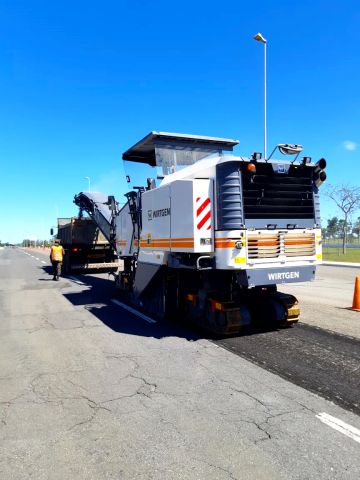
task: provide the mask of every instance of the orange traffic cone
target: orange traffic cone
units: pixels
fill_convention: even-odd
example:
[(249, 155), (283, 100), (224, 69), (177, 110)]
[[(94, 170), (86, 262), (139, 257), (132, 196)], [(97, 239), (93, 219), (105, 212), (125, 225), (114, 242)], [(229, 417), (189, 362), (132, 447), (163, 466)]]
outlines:
[(353, 301), (352, 310), (359, 311), (360, 311), (360, 277), (358, 276), (357, 275), (355, 282), (354, 294)]

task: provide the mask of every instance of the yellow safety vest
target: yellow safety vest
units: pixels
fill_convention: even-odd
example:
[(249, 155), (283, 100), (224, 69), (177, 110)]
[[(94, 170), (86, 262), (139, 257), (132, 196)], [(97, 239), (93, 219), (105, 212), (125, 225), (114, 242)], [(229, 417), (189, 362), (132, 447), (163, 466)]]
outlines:
[(51, 247), (51, 260), (54, 261), (62, 261), (63, 259), (63, 248), (64, 247), (55, 245)]

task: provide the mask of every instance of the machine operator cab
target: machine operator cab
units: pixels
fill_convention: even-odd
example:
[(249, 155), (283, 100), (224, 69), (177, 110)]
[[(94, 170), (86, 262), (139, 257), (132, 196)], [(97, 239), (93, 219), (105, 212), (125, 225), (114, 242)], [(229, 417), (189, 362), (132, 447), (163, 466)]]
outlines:
[(184, 168), (192, 165), (206, 158), (223, 156), (225, 151), (232, 151), (234, 147), (239, 144), (238, 140), (204, 136), (190, 135), (153, 131), (129, 149), (123, 155), (123, 160), (128, 161), (147, 164), (157, 169), (157, 179), (163, 179), (169, 175), (179, 171)]

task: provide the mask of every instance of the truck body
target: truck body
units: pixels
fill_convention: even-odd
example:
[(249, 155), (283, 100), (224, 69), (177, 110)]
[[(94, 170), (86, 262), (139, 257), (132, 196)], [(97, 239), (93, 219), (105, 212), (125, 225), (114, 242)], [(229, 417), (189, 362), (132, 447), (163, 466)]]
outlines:
[(87, 217), (72, 217), (70, 218), (58, 218), (58, 230), (57, 237), (60, 241), (65, 251), (65, 255), (63, 263), (63, 269), (64, 273), (68, 273), (72, 271), (84, 271), (91, 270), (114, 271), (119, 267), (120, 262), (116, 253), (99, 228), (91, 218)]
[[(152, 132), (123, 154), (123, 160), (147, 164), (157, 169), (158, 186), (152, 177), (126, 194), (127, 202), (121, 210), (114, 212), (112, 223), (116, 227), (115, 240), (118, 255), (125, 264), (116, 277), (116, 283), (123, 297), (141, 309), (158, 317), (186, 316), (210, 331), (225, 335), (236, 333), (246, 326), (256, 323), (287, 325), (298, 321), (300, 311), (296, 297), (278, 291), (277, 284), (310, 281), (314, 279), (316, 267), (322, 260), (319, 200), (319, 187), (326, 179), (324, 158), (314, 164), (308, 156), (297, 161), (301, 146), (283, 144), (278, 146), (281, 153), (296, 154), (295, 160), (262, 159), (260, 154), (254, 153), (250, 158), (235, 156), (232, 151), (238, 140), (158, 132)], [(74, 200), (92, 215), (83, 197)]]

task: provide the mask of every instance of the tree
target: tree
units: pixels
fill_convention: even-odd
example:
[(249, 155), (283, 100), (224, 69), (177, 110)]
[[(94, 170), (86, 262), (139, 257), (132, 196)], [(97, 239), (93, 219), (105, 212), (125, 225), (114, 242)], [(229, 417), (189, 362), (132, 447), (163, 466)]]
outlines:
[(355, 222), (354, 221), (353, 229), (353, 233), (355, 233), (358, 240), (359, 242), (360, 234), (360, 218), (359, 216)]
[(338, 231), (338, 228), (339, 220), (337, 217), (333, 217), (333, 218), (327, 220), (327, 224), (326, 231), (328, 237), (333, 238), (335, 237)]
[(329, 185), (324, 193), (331, 199), (332, 199), (343, 214), (343, 220), (338, 222), (338, 224), (342, 231), (343, 247), (343, 254), (347, 253), (346, 252), (346, 246), (347, 236), (351, 215), (355, 213), (360, 207), (360, 187), (347, 185), (336, 186), (334, 185)]

